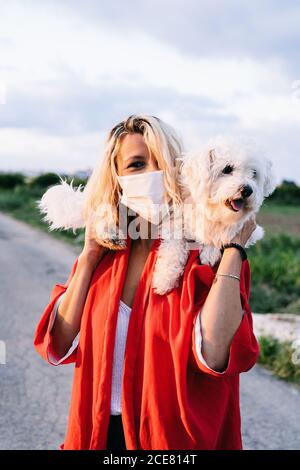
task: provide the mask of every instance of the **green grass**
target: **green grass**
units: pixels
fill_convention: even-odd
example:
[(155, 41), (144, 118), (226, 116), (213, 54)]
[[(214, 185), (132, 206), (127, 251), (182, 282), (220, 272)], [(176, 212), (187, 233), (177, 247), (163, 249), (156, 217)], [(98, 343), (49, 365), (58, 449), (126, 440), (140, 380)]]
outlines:
[(295, 216), (300, 217), (300, 208), (299, 206), (289, 205), (291, 206), (280, 204), (276, 204), (272, 202), (268, 201), (265, 201), (260, 210), (260, 214), (271, 214), (280, 215), (282, 214), (290, 216)]
[(50, 233), (54, 237), (76, 246), (83, 246), (84, 238), (84, 229), (78, 229), (75, 235), (72, 230), (56, 230), (50, 231), (48, 225), (42, 220), (43, 216), (39, 211), (36, 205), (37, 200), (40, 199), (45, 190), (36, 188), (32, 189), (25, 185), (23, 186), (18, 186), (13, 190), (0, 190), (0, 211), (8, 214), (35, 227), (39, 228), (45, 232)]
[(281, 342), (277, 339), (270, 336), (262, 336), (259, 338), (260, 350), (260, 355), (258, 361), (258, 363), (273, 371), (276, 376), (289, 382), (300, 384), (300, 364), (295, 363), (299, 356), (296, 350), (290, 341)]
[(300, 313), (299, 305), (300, 293), (300, 236), (297, 237), (282, 233), (282, 234), (269, 235), (248, 249), (248, 253), (251, 270), (251, 281), (250, 304), (253, 312), (262, 313), (282, 312), (283, 313)]

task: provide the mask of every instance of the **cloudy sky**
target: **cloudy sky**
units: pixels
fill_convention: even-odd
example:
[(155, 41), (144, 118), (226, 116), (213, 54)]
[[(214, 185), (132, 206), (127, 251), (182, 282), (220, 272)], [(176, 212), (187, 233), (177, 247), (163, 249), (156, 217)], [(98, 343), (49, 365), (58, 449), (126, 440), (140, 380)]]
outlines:
[(218, 134), (243, 135), (258, 143), (266, 154), (273, 160), (278, 182), (284, 178), (300, 182), (300, 5), (298, 1), (253, 0), (252, 2), (227, 0), (126, 0), (44, 0), (0, 1), (0, 170), (45, 171), (77, 171), (93, 167), (102, 154), (104, 138), (111, 127), (130, 114), (142, 112), (156, 115), (165, 120), (175, 128), (183, 140), (186, 150), (194, 149), (205, 140)]

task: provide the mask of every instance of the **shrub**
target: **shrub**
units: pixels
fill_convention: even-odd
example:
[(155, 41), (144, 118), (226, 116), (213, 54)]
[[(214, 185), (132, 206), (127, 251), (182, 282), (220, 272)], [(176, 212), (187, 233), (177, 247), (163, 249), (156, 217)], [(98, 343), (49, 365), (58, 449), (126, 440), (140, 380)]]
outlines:
[(60, 181), (59, 175), (55, 173), (45, 173), (31, 179), (29, 183), (29, 187), (34, 188), (48, 188), (48, 187), (59, 183)]
[(294, 181), (283, 180), (282, 182), (269, 197), (269, 199), (277, 203), (286, 204), (295, 204), (300, 205), (300, 188)]
[(295, 351), (290, 341), (280, 342), (278, 339), (271, 336), (262, 336), (259, 338), (260, 352), (258, 362), (273, 371), (279, 378), (293, 382), (300, 382), (300, 365), (293, 362), (293, 355)]
[(23, 174), (19, 173), (10, 173), (0, 172), (0, 188), (3, 189), (12, 189), (19, 185), (24, 185), (25, 181), (25, 177)]
[(300, 297), (300, 237), (292, 236), (281, 233), (266, 237), (258, 242), (253, 246), (249, 247), (249, 257), (251, 269), (251, 284), (250, 301), (251, 307), (254, 312), (277, 312), (287, 308), (289, 304), (295, 304)]

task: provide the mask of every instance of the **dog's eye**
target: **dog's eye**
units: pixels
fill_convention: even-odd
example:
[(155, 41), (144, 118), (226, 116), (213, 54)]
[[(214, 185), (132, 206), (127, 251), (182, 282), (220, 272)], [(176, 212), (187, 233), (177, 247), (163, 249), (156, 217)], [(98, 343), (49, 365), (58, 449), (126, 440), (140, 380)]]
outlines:
[(223, 169), (222, 173), (225, 174), (230, 174), (233, 170), (233, 166), (231, 165), (225, 165), (227, 166)]
[(257, 172), (254, 168), (254, 170), (252, 170), (253, 177), (256, 177), (257, 176)]

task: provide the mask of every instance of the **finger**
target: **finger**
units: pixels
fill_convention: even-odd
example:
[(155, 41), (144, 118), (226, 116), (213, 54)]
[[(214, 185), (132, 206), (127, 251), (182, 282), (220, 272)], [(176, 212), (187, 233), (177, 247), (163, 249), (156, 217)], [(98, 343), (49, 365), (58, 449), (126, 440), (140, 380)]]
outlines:
[(255, 217), (255, 216), (252, 217), (248, 220), (249, 224), (250, 227), (254, 226), (255, 228), (257, 224), (256, 222)]

